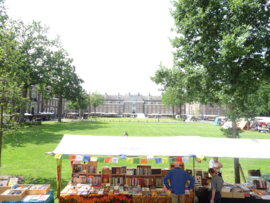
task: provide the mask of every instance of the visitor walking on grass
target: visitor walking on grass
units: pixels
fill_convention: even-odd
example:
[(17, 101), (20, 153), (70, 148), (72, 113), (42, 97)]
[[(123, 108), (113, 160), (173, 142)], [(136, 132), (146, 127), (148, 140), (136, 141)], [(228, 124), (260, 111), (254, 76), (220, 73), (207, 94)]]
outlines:
[[(171, 191), (172, 195), (172, 203), (184, 203), (185, 190), (185, 186), (188, 179), (190, 182), (190, 183), (187, 189), (190, 190), (191, 190), (194, 184), (195, 180), (192, 176), (190, 176), (187, 172), (183, 170), (179, 167), (179, 163), (174, 163), (175, 168), (169, 171), (167, 175), (163, 178), (164, 183), (167, 189)], [(170, 180), (171, 186), (169, 186), (168, 181), (169, 178)]]

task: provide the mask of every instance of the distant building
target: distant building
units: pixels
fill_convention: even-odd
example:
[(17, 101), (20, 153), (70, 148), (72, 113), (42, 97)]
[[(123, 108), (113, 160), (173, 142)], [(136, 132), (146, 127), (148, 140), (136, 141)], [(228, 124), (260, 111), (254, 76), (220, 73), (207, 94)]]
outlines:
[[(143, 95), (139, 93), (135, 95), (136, 94), (119, 95), (121, 94), (115, 95), (109, 95), (106, 93), (102, 96), (105, 100), (105, 104), (96, 108), (96, 114), (113, 114), (117, 115), (134, 114), (141, 113), (146, 115), (144, 116), (158, 116), (156, 115), (165, 116), (170, 116), (179, 114), (180, 111), (179, 111), (178, 107), (170, 107), (166, 108), (164, 104), (161, 104), (161, 96), (154, 96), (149, 93), (147, 96)], [(183, 105), (182, 108), (182, 115), (185, 114), (185, 105)], [(94, 113), (94, 109), (92, 107), (90, 112)], [(89, 107), (87, 110), (89, 111)]]

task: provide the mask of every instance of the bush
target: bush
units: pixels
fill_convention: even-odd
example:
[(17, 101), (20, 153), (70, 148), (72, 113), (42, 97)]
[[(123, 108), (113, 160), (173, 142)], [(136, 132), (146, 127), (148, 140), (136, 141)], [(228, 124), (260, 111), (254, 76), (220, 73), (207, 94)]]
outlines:
[[(232, 128), (230, 128), (226, 129), (221, 127), (221, 129), (220, 130), (224, 133), (222, 134), (229, 138), (232, 138), (232, 134), (233, 132)], [(238, 134), (245, 132), (239, 128), (237, 128), (236, 131), (236, 138), (240, 138), (240, 135)]]

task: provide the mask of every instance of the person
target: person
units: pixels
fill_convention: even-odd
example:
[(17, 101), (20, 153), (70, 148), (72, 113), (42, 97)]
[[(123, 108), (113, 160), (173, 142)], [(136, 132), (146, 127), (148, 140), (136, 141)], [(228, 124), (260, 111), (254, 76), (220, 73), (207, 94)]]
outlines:
[(212, 161), (211, 159), (209, 163), (209, 168), (212, 168), (216, 170), (218, 175), (221, 177), (222, 177), (222, 172), (221, 174), (220, 168), (221, 168), (224, 166), (218, 161), (218, 157), (213, 157)]
[(270, 132), (270, 121), (267, 125), (268, 131), (269, 134)]
[(217, 175), (215, 170), (212, 168), (211, 167), (208, 171), (212, 178), (211, 183), (211, 189), (209, 191), (209, 197), (210, 203), (221, 203), (221, 196), (220, 192), (223, 186), (223, 179)]
[[(185, 171), (179, 167), (179, 163), (174, 163), (175, 168), (169, 171), (165, 177), (163, 179), (165, 185), (167, 189), (171, 191), (172, 195), (171, 194), (172, 199), (172, 203), (184, 203), (185, 190), (185, 186), (188, 179), (190, 182), (190, 183), (187, 189), (190, 190), (191, 190), (194, 184), (195, 180), (192, 176), (191, 176)], [(168, 179), (170, 179), (171, 186), (168, 185)]]

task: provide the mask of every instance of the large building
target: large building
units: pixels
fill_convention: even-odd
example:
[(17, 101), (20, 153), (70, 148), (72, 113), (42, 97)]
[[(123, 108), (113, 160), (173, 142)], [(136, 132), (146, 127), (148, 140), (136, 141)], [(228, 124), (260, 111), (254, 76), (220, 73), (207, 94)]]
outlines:
[[(130, 114), (135, 114), (140, 113), (145, 114), (145, 116), (157, 115), (170, 116), (180, 114), (180, 110), (176, 107), (170, 107), (166, 108), (164, 104), (161, 104), (161, 96), (154, 96), (149, 93), (148, 95), (135, 94), (119, 95), (121, 94), (115, 95), (109, 95), (106, 93), (102, 96), (105, 100), (105, 104), (96, 108), (96, 113), (99, 114), (115, 114), (119, 115)], [(181, 115), (185, 114), (185, 105), (183, 105), (182, 108)], [(90, 111), (94, 113), (94, 109), (92, 107)]]

